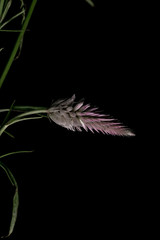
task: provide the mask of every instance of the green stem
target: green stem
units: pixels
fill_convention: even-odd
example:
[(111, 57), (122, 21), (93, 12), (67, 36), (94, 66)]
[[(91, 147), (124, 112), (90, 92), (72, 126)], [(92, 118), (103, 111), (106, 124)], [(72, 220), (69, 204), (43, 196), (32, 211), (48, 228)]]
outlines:
[[(14, 32), (12, 33), (22, 32), (22, 30), (15, 30), (3, 29), (4, 30), (0, 29), (0, 32), (7, 32), (5, 33), (9, 32), (8, 33)], [(27, 31), (27, 30), (26, 29), (26, 31)], [(23, 30), (23, 32), (24, 32), (24, 31)]]
[(90, 6), (94, 7), (95, 6), (93, 2), (91, 1), (93, 0), (86, 0), (87, 3), (91, 5)]
[(18, 187), (17, 183), (11, 172), (8, 168), (7, 166), (6, 168), (6, 165), (0, 161), (0, 166), (6, 173), (12, 185)]
[(8, 127), (11, 125), (21, 121), (36, 119), (42, 118), (42, 116), (38, 117), (34, 117), (26, 118), (26, 116), (33, 115), (35, 115), (45, 113), (45, 114), (49, 112), (48, 111), (47, 109), (42, 109), (40, 110), (36, 110), (23, 113), (9, 120), (0, 130), (0, 137), (2, 134), (7, 128)]
[(18, 17), (24, 13), (24, 10), (22, 10), (22, 11), (11, 18), (3, 24), (0, 26), (0, 30), (1, 29), (10, 22), (14, 19)]
[(0, 88), (1, 88), (6, 77), (11, 66), (16, 55), (20, 45), (25, 31), (27, 27), (31, 17), (34, 9), (37, 2), (37, 0), (33, 0), (32, 2), (26, 18), (22, 28), (22, 32), (20, 32), (14, 47), (12, 51), (11, 55), (8, 61), (4, 70), (0, 79)]
[(8, 125), (9, 124), (18, 119), (31, 115), (39, 114), (44, 113), (48, 113), (48, 110), (46, 109), (43, 109), (39, 110), (35, 110), (23, 113), (15, 117), (8, 121)]
[(7, 112), (11, 109), (0, 109), (0, 113), (3, 112)]
[(23, 151), (11, 152), (0, 156), (0, 158), (3, 158), (8, 156), (17, 154), (22, 153), (30, 153), (34, 151), (27, 151), (25, 150)]
[[(27, 106), (13, 106), (12, 112), (24, 112), (34, 110), (44, 110), (42, 109), (46, 110), (46, 107), (41, 107)], [(11, 109), (0, 109), (0, 113), (7, 112), (11, 111), (9, 110)]]

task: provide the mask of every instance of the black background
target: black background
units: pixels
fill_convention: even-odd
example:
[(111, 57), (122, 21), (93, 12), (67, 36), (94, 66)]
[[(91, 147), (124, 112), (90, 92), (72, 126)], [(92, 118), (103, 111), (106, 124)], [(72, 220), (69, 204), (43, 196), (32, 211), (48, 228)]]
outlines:
[[(53, 99), (70, 97), (75, 93), (78, 99), (84, 97), (88, 103), (92, 103), (121, 121), (136, 133), (136, 137), (132, 138), (117, 137), (81, 132), (71, 132), (52, 123), (46, 119), (23, 122), (10, 127), (10, 132), (16, 136), (14, 140), (3, 134), (0, 140), (0, 154), (21, 150), (34, 150), (34, 153), (12, 156), (3, 160), (12, 171), (19, 185), (20, 203), (18, 217), (14, 233), (9, 239), (21, 239), (33, 237), (56, 238), (68, 237), (75, 239), (95, 236), (98, 240), (103, 236), (112, 238), (119, 236), (127, 239), (135, 235), (141, 227), (141, 212), (143, 208), (141, 200), (141, 183), (140, 179), (142, 160), (138, 159), (138, 148), (139, 130), (137, 124), (137, 100), (139, 92), (138, 84), (141, 80), (144, 70), (143, 59), (144, 55), (143, 48), (143, 19), (141, 15), (141, 7), (136, 3), (113, 1), (95, 1), (96, 7), (92, 8), (84, 1), (53, 1), (51, 7), (47, 1), (38, 1), (24, 38), (23, 47), (19, 59), (14, 62), (0, 92), (0, 108), (8, 108), (15, 99), (17, 105), (50, 106)], [(2, 201), (0, 218), (3, 224), (0, 225), (0, 232), (5, 233), (9, 224), (11, 211), (13, 190), (4, 173), (0, 169), (0, 196)], [(17, 33), (1, 33), (1, 45), (5, 47), (1, 54), (0, 67), (2, 71), (17, 37)], [(26, 4), (27, 10), (31, 1)], [(14, 26), (13, 22), (8, 28)]]

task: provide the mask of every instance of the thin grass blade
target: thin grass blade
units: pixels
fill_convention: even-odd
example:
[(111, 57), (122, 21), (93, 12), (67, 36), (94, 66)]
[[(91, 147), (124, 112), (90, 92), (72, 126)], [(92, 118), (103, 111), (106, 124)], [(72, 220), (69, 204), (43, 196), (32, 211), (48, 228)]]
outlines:
[[(13, 202), (12, 213), (10, 225), (8, 234), (7, 236), (3, 236), (3, 238), (9, 237), (12, 233), (14, 229), (17, 218), (19, 202), (19, 200), (18, 185), (15, 178), (10, 170), (5, 164), (0, 161), (0, 166), (5, 172), (9, 180), (13, 186), (14, 188), (15, 186), (15, 192), (13, 198)], [(0, 156), (0, 159), (3, 158), (13, 155), (17, 154), (26, 153), (30, 153), (34, 151), (28, 151), (24, 150), (26, 151), (21, 151), (11, 152)]]
[(11, 109), (0, 109), (0, 113), (7, 112)]
[(6, 115), (6, 116), (3, 121), (1, 125), (0, 126), (1, 127), (5, 126), (4, 125), (7, 121), (9, 117), (15, 103), (15, 99), (13, 102), (14, 103), (12, 103), (10, 108), (7, 114)]
[(11, 152), (0, 156), (0, 159), (3, 158), (13, 155), (25, 153), (31, 153), (34, 151), (32, 150), (23, 150), (21, 151)]
[[(22, 26), (24, 22), (26, 17), (26, 13), (25, 6), (23, 0), (20, 0), (21, 4), (21, 5), (20, 9), (21, 8), (23, 12), (22, 15), (22, 19), (21, 24)], [(21, 53), (22, 48), (23, 44), (24, 34), (21, 40), (21, 42), (19, 46), (19, 51), (16, 57), (16, 59), (18, 59)]]
[(10, 7), (11, 7), (12, 1), (13, 0), (8, 0), (10, 1), (4, 1), (6, 2), (2, 1), (2, 5), (0, 7), (0, 30), (1, 28), (1, 24), (6, 16)]
[(28, 116), (41, 114), (43, 113), (47, 114), (49, 112), (45, 109), (40, 109), (42, 110), (35, 110), (27, 112), (20, 114), (17, 116), (8, 121), (5, 125), (0, 128), (0, 137), (2, 134), (9, 126), (19, 122), (28, 120), (39, 119), (43, 117), (42, 115), (37, 117), (28, 117)]
[(3, 133), (4, 132), (5, 132), (8, 127), (16, 123), (28, 120), (33, 120), (37, 119), (35, 120), (40, 119), (43, 117), (41, 116), (38, 117), (32, 117), (28, 118), (30, 117), (27, 118), (17, 119), (10, 121), (8, 122), (10, 123), (5, 124), (0, 130), (0, 137)]
[(0, 78), (0, 88), (1, 88), (5, 79), (12, 64), (14, 60), (20, 46), (24, 33), (25, 32), (31, 17), (34, 9), (36, 5), (37, 1), (38, 0), (33, 0), (30, 7), (26, 18), (22, 27), (22, 33), (21, 31), (17, 39), (17, 40), (13, 49), (10, 57), (3, 72), (1, 77)]
[(10, 137), (14, 139), (15, 139), (14, 135), (8, 132), (9, 131), (4, 131), (4, 133), (8, 135)]
[(85, 0), (90, 6), (94, 7), (95, 6), (92, 0)]
[(8, 24), (10, 22), (16, 18), (20, 16), (24, 13), (24, 10), (22, 10), (22, 11), (18, 13), (5, 22), (0, 26), (0, 31), (3, 27), (4, 29), (4, 26)]
[(0, 18), (1, 20), (2, 12), (3, 12), (4, 0), (1, 0), (0, 3)]
[(7, 166), (0, 161), (0, 166), (5, 172), (8, 177), (8, 178), (13, 186), (15, 187), (15, 192), (13, 197), (13, 201), (12, 214), (10, 225), (8, 235), (6, 236), (2, 236), (5, 237), (9, 237), (12, 233), (14, 229), (17, 217), (18, 211), (19, 202), (18, 185), (15, 179), (15, 178), (12, 173)]
[(27, 111), (38, 110), (47, 110), (47, 108), (46, 107), (42, 107), (30, 106), (22, 106), (18, 105), (20, 106), (17, 105), (12, 108), (15, 110)]

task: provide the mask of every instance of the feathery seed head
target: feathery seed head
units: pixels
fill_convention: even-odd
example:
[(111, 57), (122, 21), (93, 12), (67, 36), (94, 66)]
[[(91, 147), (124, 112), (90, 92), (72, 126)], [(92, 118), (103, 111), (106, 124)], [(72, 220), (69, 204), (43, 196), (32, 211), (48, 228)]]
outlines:
[(99, 113), (97, 108), (93, 108), (88, 104), (84, 105), (84, 101), (83, 99), (77, 102), (75, 100), (75, 93), (71, 98), (67, 99), (59, 100), (53, 102), (52, 106), (48, 110), (48, 114), (49, 118), (59, 125), (73, 131), (77, 130), (81, 131), (83, 127), (86, 131), (90, 130), (92, 132), (96, 131), (97, 132), (101, 132), (105, 134), (117, 135), (126, 136), (133, 136), (135, 135), (132, 131), (125, 127), (114, 119), (109, 116), (110, 115), (101, 114)]

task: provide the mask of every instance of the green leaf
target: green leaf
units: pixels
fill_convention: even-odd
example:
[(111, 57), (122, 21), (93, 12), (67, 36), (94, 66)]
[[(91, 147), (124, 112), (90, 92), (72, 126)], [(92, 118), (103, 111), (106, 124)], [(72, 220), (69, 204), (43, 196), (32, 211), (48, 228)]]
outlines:
[[(2, 134), (9, 126), (19, 122), (28, 120), (39, 119), (43, 117), (44, 116), (39, 114), (45, 113), (45, 114), (47, 113), (47, 109), (43, 108), (44, 109), (32, 110), (34, 111), (25, 112), (21, 114), (20, 114), (15, 117), (11, 119), (3, 125), (0, 129), (0, 137)], [(39, 116), (29, 117), (27, 116), (32, 116), (30, 115), (41, 115)]]
[(17, 105), (12, 108), (15, 110), (27, 111), (36, 110), (46, 110), (46, 107), (42, 107), (28, 106), (19, 106)]
[(0, 160), (0, 166), (6, 173), (11, 183), (15, 188), (15, 192), (13, 197), (13, 201), (12, 214), (10, 225), (8, 234), (7, 236), (3, 236), (3, 237), (7, 237), (11, 235), (14, 229), (17, 217), (19, 202), (18, 186), (18, 185), (12, 173), (6, 165), (4, 165)]
[(90, 6), (94, 7), (95, 6), (92, 0), (85, 0), (89, 5), (90, 3)]
[[(17, 183), (13, 175), (9, 169), (5, 164), (0, 161), (0, 166), (6, 173), (12, 185), (18, 187)], [(0, 158), (2, 157), (1, 155)]]
[(1, 18), (3, 10), (4, 2), (4, 0), (1, 0), (0, 3), (0, 18)]
[(8, 113), (7, 113), (5, 118), (0, 126), (3, 127), (4, 125), (7, 121), (13, 108), (15, 101), (15, 99), (11, 105), (10, 109), (9, 109)]
[[(46, 107), (42, 107), (30, 106), (13, 106), (13, 107), (12, 111), (16, 111), (17, 109), (17, 112), (24, 112), (34, 110), (46, 110), (47, 108)], [(6, 112), (10, 111), (9, 107), (8, 109), (0, 109), (0, 113), (5, 112)]]
[(26, 18), (22, 27), (22, 32), (20, 32), (14, 47), (12, 51), (11, 55), (8, 61), (0, 78), (0, 88), (1, 88), (5, 79), (12, 64), (14, 60), (20, 46), (21, 45), (24, 33), (26, 30), (31, 17), (34, 9), (37, 2), (37, 0), (33, 0), (30, 7)]
[[(11, 218), (10, 225), (9, 229), (8, 234), (7, 236), (3, 236), (3, 238), (9, 237), (12, 233), (14, 229), (17, 218), (19, 202), (19, 200), (18, 185), (15, 178), (10, 170), (5, 164), (0, 161), (0, 166), (5, 172), (8, 177), (8, 178), (13, 186), (15, 187), (15, 192), (13, 198), (12, 217), (11, 215)], [(0, 160), (2, 158), (4, 158), (8, 156), (17, 154), (22, 153), (29, 153), (34, 151), (28, 151), (24, 150), (26, 151), (21, 151), (11, 152), (0, 156)]]
[(11, 109), (0, 109), (0, 113), (5, 112), (7, 112)]
[(10, 137), (14, 139), (15, 138), (12, 134), (7, 131), (4, 131), (4, 133), (5, 133)]
[(12, 215), (10, 226), (8, 235), (7, 236), (7, 237), (11, 235), (14, 229), (17, 218), (18, 211), (19, 201), (18, 187), (16, 187), (15, 193), (13, 198), (13, 202)]
[(0, 30), (2, 25), (1, 24), (3, 21), (8, 11), (11, 6), (12, 0), (5, 0), (7, 1), (1, 0), (0, 4), (1, 2), (0, 7)]
[(1, 29), (10, 22), (14, 19), (20, 16), (24, 13), (24, 10), (22, 10), (22, 11), (18, 13), (5, 22), (1, 25), (0, 24), (0, 29)]
[(11, 152), (0, 156), (0, 159), (8, 156), (17, 154), (26, 153), (30, 153), (34, 151), (30, 150), (32, 151), (25, 150), (20, 151), (12, 152)]
[[(9, 29), (11, 30), (7, 29), (2, 29), (4, 30), (0, 29), (0, 32), (4, 32), (13, 33), (22, 32), (24, 30), (13, 30)], [(2, 47), (2, 49), (3, 49), (3, 48)]]
[(32, 117), (28, 118), (30, 117), (27, 118), (15, 119), (11, 121), (11, 120), (0, 129), (0, 137), (4, 131), (5, 133), (5, 131), (9, 126), (22, 121), (31, 120), (40, 119), (43, 117), (41, 116), (37, 117)]

